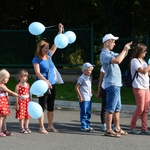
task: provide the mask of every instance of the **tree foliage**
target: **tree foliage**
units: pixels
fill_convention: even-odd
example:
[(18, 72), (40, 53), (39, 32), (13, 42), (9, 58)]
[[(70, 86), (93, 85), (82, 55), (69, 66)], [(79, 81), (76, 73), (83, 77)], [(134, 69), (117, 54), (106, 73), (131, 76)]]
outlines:
[(124, 0), (126, 1), (118, 0), (106, 0), (108, 1), (100, 0), (79, 0), (63, 1), (57, 0), (53, 1), (47, 0), (28, 0), (24, 1), (12, 0), (2, 0), (0, 3), (0, 29), (27, 29), (30, 23), (36, 21), (42, 22), (46, 26), (57, 24), (61, 21), (66, 27), (71, 28), (87, 28), (91, 26), (91, 23), (93, 23), (96, 34), (104, 34), (110, 32), (122, 37), (130, 37), (133, 35), (142, 35), (150, 30), (150, 10), (149, 12), (150, 4), (150, 0)]

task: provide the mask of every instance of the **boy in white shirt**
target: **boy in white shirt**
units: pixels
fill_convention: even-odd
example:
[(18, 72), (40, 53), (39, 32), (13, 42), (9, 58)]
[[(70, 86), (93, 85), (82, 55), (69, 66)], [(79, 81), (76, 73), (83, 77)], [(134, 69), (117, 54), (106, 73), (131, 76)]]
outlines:
[(87, 62), (83, 64), (82, 69), (83, 74), (78, 78), (77, 83), (75, 87), (75, 89), (79, 98), (80, 114), (81, 130), (82, 131), (86, 132), (89, 131), (93, 130), (92, 126), (91, 128), (90, 126), (91, 110), (91, 106), (92, 100), (91, 102), (92, 92), (91, 78), (90, 76), (92, 72), (93, 68), (93, 65)]

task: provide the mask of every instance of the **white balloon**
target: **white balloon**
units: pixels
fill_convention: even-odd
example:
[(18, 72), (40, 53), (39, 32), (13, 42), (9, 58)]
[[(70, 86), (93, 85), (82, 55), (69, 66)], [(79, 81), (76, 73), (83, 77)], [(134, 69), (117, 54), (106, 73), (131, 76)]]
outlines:
[(76, 34), (72, 31), (68, 31), (64, 33), (68, 38), (69, 44), (73, 43), (74, 41), (75, 43), (76, 38)]
[(34, 119), (37, 119), (41, 117), (43, 113), (43, 109), (42, 108), (38, 103), (31, 101), (28, 103), (28, 112), (30, 116)]
[(45, 27), (42, 23), (38, 22), (34, 22), (30, 24), (28, 28), (29, 32), (34, 35), (38, 35), (42, 34), (45, 30)]
[(61, 49), (65, 48), (68, 44), (68, 37), (64, 34), (58, 34), (54, 39), (54, 43), (57, 47)]
[(38, 80), (36, 81), (31, 85), (30, 92), (31, 94), (39, 96), (43, 95), (48, 89), (48, 83), (46, 81), (42, 80)]
[(150, 65), (150, 57), (148, 60), (148, 65)]

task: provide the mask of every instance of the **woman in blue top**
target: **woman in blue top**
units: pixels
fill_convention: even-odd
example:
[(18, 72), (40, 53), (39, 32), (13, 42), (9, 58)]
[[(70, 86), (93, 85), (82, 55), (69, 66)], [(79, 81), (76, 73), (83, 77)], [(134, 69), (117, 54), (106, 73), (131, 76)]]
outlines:
[[(52, 44), (54, 45), (50, 48), (49, 47), (49, 43), (43, 40), (38, 43), (37, 48), (35, 55), (35, 56), (32, 61), (32, 62), (37, 78), (43, 80), (47, 82), (50, 90), (50, 93), (45, 95), (41, 97), (39, 97), (39, 103), (43, 109), (43, 113), (41, 117), (39, 120), (40, 127), (39, 132), (43, 134), (48, 134), (48, 132), (46, 131), (59, 132), (53, 126), (53, 115), (55, 96), (55, 88), (54, 71), (54, 64), (52, 60), (52, 56), (55, 52), (57, 48), (56, 45)], [(45, 104), (47, 104), (47, 110), (48, 126), (47, 130), (45, 129), (44, 124), (44, 116)], [(61, 34), (63, 30), (63, 25), (60, 23), (58, 27), (59, 29), (59, 34)]]

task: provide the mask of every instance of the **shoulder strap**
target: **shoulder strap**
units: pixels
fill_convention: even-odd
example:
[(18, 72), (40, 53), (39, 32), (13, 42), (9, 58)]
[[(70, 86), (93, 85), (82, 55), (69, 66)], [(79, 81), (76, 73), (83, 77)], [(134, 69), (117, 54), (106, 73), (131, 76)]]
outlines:
[(132, 79), (132, 83), (137, 75), (138, 78), (138, 71), (135, 71), (135, 73)]
[[(138, 71), (136, 70), (134, 75), (132, 79), (132, 83), (134, 81), (135, 77), (138, 78)], [(140, 60), (138, 58), (137, 60), (142, 64)]]
[(50, 57), (49, 55), (48, 62), (48, 67), (49, 65), (48, 72), (48, 80), (50, 76)]

